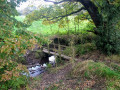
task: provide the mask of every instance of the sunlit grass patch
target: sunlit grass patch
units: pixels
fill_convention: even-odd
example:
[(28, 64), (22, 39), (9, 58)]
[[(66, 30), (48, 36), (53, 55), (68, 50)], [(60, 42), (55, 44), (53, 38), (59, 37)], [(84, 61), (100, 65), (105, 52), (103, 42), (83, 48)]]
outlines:
[(25, 18), (25, 16), (15, 16), (15, 18), (19, 21), (23, 22)]
[[(66, 34), (70, 33), (68, 34), (78, 33), (87, 33), (87, 30), (93, 30), (94, 26), (95, 28), (94, 24), (91, 23), (87, 20), (81, 20), (79, 24), (77, 22), (76, 27), (75, 29), (74, 21), (72, 19), (71, 21), (68, 25), (67, 23), (66, 26), (67, 27), (59, 28), (59, 23), (57, 23), (49, 25), (45, 25), (41, 22), (43, 21), (41, 20), (37, 21), (34, 21), (31, 26), (27, 28), (27, 30), (35, 33), (40, 33), (46, 36), (51, 35), (59, 34), (59, 35), (63, 34), (61, 35)], [(25, 18), (24, 16), (18, 16), (14, 17), (19, 21), (22, 21), (23, 22)]]

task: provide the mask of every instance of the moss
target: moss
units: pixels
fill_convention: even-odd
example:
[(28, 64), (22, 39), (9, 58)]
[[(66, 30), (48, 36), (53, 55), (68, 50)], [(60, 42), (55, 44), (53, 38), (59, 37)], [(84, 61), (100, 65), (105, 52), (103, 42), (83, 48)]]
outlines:
[(34, 56), (35, 54), (35, 59), (41, 58), (40, 57), (40, 56), (38, 52), (35, 52)]
[(38, 59), (43, 57), (44, 55), (44, 53), (40, 50), (36, 50), (34, 53), (35, 58)]

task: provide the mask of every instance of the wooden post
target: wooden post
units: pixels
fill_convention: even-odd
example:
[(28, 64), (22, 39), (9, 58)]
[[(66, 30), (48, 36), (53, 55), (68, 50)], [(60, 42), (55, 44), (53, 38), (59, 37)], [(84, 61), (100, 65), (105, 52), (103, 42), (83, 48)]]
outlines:
[(61, 61), (61, 48), (59, 38), (58, 39), (58, 51), (60, 58)]
[(49, 42), (48, 45), (47, 44), (48, 47), (48, 51), (50, 56), (50, 51)]

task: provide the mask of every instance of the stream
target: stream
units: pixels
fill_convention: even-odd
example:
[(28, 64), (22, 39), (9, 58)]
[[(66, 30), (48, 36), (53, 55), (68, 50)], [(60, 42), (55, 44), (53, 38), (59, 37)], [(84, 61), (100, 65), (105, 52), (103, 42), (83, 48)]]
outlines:
[[(29, 65), (26, 65), (27, 68), (28, 69), (28, 74), (27, 73), (21, 73), (22, 75), (25, 75), (29, 77), (35, 77), (46, 71), (46, 68), (47, 68), (47, 63), (51, 64), (52, 66), (55, 66), (55, 60), (57, 59), (54, 56), (49, 56), (50, 57), (42, 58), (42, 60), (41, 61), (43, 62), (40, 64), (40, 63), (29, 64)], [(42, 61), (43, 60), (43, 61)]]
[(20, 74), (25, 75), (29, 77), (35, 77), (39, 75), (44, 72), (45, 72), (45, 71), (47, 67), (47, 65), (45, 64), (41, 65), (38, 63), (34, 64), (36, 65), (27, 65), (28, 73), (24, 72), (26, 73), (22, 73)]
[(29, 75), (31, 77), (35, 77), (39, 75), (44, 72), (45, 72), (45, 68), (48, 66), (46, 64), (42, 65), (41, 65), (38, 63), (33, 66), (31, 67), (28, 67)]

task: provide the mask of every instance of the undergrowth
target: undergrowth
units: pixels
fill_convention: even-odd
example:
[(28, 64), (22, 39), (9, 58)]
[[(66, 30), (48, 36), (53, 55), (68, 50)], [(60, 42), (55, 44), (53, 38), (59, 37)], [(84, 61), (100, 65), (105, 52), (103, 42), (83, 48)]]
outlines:
[(80, 62), (77, 64), (76, 65), (73, 69), (72, 71), (71, 69), (70, 75), (73, 79), (73, 77), (79, 78), (83, 78), (89, 80), (94, 80), (96, 83), (102, 81), (100, 80), (104, 80), (105, 86), (106, 89), (108, 90), (112, 89), (110, 90), (118, 90), (120, 87), (120, 75), (119, 71), (115, 70), (110, 67), (109, 67), (103, 63), (101, 62), (95, 62), (91, 60), (87, 60), (87, 61)]
[[(90, 52), (96, 49), (96, 47), (94, 43), (84, 43), (86, 44), (81, 44), (73, 46), (75, 50), (75, 56), (79, 56)], [(71, 47), (67, 47), (63, 52), (66, 56), (67, 55), (71, 56), (73, 52), (71, 49)]]

